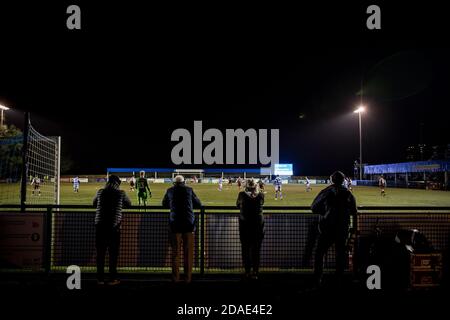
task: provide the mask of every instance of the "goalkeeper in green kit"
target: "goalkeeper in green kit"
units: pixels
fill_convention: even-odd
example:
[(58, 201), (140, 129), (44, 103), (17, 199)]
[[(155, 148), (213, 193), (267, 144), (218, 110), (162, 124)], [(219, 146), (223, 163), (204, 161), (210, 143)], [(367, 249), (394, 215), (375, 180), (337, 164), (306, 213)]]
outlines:
[(145, 177), (145, 171), (141, 171), (140, 173), (140, 177), (137, 179), (136, 183), (136, 187), (138, 195), (138, 202), (140, 206), (141, 204), (141, 199), (143, 203), (145, 207), (146, 206), (148, 197), (151, 197), (151, 192), (146, 178)]

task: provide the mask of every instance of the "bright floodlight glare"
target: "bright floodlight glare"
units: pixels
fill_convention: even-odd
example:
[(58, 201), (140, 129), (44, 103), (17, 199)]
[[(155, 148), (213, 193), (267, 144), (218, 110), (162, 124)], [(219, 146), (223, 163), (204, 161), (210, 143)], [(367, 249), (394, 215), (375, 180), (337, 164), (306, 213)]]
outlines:
[(365, 107), (364, 106), (360, 106), (353, 112), (356, 113), (361, 113), (365, 111)]
[(5, 106), (1, 105), (0, 104), (0, 109), (3, 110), (9, 110), (9, 108)]

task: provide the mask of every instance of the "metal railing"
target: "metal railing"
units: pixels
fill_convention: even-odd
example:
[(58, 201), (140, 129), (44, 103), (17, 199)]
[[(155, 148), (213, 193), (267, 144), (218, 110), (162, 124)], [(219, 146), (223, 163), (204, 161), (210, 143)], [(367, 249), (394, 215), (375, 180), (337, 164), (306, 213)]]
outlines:
[[(95, 208), (83, 205), (28, 205), (26, 214), (19, 213), (21, 205), (0, 205), (1, 215), (20, 218), (35, 217), (42, 225), (42, 258), (37, 271), (50, 272), (65, 271), (68, 265), (78, 265), (85, 271), (95, 271), (95, 231), (94, 224)], [(261, 252), (261, 272), (311, 272), (317, 235), (317, 226), (318, 216), (312, 213), (307, 206), (268, 206), (264, 208), (265, 224), (265, 235)], [(349, 252), (353, 259), (349, 261), (349, 269), (353, 268), (356, 261), (363, 263), (368, 250), (367, 243), (373, 238), (375, 231), (381, 229), (385, 235), (392, 236), (400, 229), (418, 229), (426, 235), (437, 251), (448, 251), (450, 230), (450, 207), (417, 207), (395, 206), (393, 207), (358, 207), (359, 213), (351, 219), (351, 229), (354, 241), (350, 247)], [(124, 216), (122, 225), (119, 264), (119, 272), (138, 273), (142, 272), (165, 273), (170, 271), (170, 248), (168, 238), (168, 209), (158, 206), (139, 207), (135, 206), (123, 211)], [(239, 211), (236, 207), (226, 206), (205, 206), (195, 212), (196, 220), (194, 259), (194, 272), (201, 275), (209, 273), (238, 273), (242, 271), (242, 265), (239, 236)], [(325, 258), (325, 269), (334, 267), (334, 251), (332, 247)], [(0, 253), (7, 249), (0, 240)]]

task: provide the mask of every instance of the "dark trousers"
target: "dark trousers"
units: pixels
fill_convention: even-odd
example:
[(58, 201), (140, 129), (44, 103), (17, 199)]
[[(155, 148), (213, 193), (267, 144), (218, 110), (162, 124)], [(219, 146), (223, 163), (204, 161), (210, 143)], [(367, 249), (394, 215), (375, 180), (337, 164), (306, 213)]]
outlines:
[(261, 226), (247, 226), (240, 224), (240, 235), (242, 258), (246, 274), (251, 273), (252, 269), (254, 273), (258, 273), (260, 264), (260, 254), (262, 242), (264, 235), (264, 233)]
[(325, 255), (330, 247), (335, 243), (336, 263), (336, 274), (339, 278), (343, 275), (345, 268), (347, 260), (347, 256), (346, 243), (348, 236), (348, 228), (341, 230), (330, 230), (319, 233), (318, 241), (315, 254), (314, 272), (316, 279), (320, 280), (322, 276), (323, 272), (323, 260)]
[(120, 239), (120, 227), (101, 226), (97, 225), (96, 228), (96, 235), (97, 265), (97, 277), (98, 281), (104, 281), (104, 273), (106, 251), (110, 252), (109, 253), (109, 274), (111, 279), (117, 279), (117, 265), (119, 253)]

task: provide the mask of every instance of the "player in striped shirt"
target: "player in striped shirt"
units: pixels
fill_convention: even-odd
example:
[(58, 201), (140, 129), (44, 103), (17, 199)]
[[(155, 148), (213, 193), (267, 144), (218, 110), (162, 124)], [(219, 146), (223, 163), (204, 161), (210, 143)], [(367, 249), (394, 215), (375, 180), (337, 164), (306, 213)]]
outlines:
[(73, 188), (74, 192), (78, 193), (80, 184), (80, 181), (78, 176), (77, 176), (73, 178)]
[(274, 180), (273, 185), (274, 183), (275, 191), (275, 200), (278, 200), (278, 196), (279, 197), (281, 201), (283, 199), (282, 190), (282, 181), (280, 177), (278, 175)]

